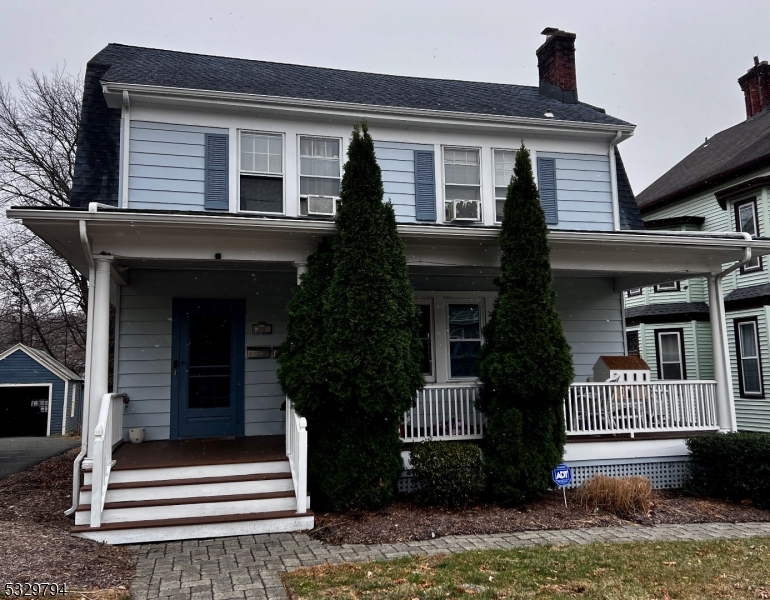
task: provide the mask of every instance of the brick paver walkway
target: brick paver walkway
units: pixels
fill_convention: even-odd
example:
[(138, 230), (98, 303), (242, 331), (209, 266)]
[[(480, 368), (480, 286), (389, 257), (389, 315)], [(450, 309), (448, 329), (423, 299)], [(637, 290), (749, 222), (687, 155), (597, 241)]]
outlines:
[(481, 549), (505, 549), (545, 544), (551, 545), (568, 543), (583, 544), (608, 541), (617, 542), (728, 539), (770, 535), (770, 523), (659, 525), (654, 527), (630, 526), (568, 530), (533, 531), (487, 535), (450, 536), (425, 541), (391, 544), (327, 546), (302, 534), (272, 534), (127, 546), (136, 559), (136, 575), (131, 587), (131, 599), (218, 600), (241, 599), (287, 599), (278, 573), (297, 567), (329, 563), (389, 559), (403, 556), (458, 552)]

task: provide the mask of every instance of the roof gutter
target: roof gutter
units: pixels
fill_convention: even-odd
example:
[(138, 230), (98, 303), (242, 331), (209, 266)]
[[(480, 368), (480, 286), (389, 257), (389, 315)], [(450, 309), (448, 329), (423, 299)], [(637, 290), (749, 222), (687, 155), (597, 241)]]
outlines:
[[(89, 360), (91, 356), (92, 334), (93, 298), (93, 283), (95, 275), (95, 266), (93, 258), (93, 254), (87, 234), (87, 225), (85, 220), (79, 219), (78, 224), (80, 241), (89, 269), (89, 277), (87, 315), (86, 350), (86, 359), (82, 405), (81, 448), (73, 464), (72, 502), (72, 506), (63, 513), (68, 516), (75, 513), (79, 503), (80, 481), (80, 474), (82, 462), (87, 455), (90, 406), (90, 367)], [(92, 208), (89, 204), (89, 213)]]
[(410, 119), (416, 121), (432, 120), (445, 122), (449, 124), (466, 125), (470, 123), (512, 127), (540, 129), (549, 131), (560, 130), (611, 133), (620, 131), (628, 137), (632, 136), (636, 125), (628, 124), (608, 124), (565, 121), (552, 118), (539, 118), (504, 116), (499, 115), (442, 110), (387, 106), (334, 101), (283, 97), (241, 93), (110, 82), (101, 82), (104, 94), (116, 94), (122, 99), (123, 92), (128, 92), (134, 100), (142, 97), (183, 101), (203, 100), (229, 104), (235, 107), (253, 106), (259, 108), (271, 108), (276, 110), (333, 111), (343, 115), (359, 118), (362, 111), (385, 118)]

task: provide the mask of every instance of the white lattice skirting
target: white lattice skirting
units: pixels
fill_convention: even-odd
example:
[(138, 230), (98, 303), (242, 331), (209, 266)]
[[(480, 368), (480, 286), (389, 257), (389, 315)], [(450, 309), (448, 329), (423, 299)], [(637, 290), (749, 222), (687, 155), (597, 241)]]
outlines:
[[(688, 461), (686, 457), (666, 457), (655, 459), (636, 459), (592, 461), (570, 466), (573, 472), (573, 481), (567, 488), (574, 488), (579, 486), (594, 475), (600, 474), (615, 477), (645, 476), (650, 479), (653, 489), (678, 489), (683, 487), (687, 476), (688, 466)], [(410, 471), (404, 471), (398, 481), (398, 492), (407, 494), (414, 491), (413, 478)]]

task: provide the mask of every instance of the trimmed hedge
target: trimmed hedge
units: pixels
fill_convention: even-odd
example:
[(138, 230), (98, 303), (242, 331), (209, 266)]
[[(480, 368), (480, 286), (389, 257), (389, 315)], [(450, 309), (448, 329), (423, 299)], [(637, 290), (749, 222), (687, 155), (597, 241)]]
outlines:
[(420, 504), (456, 507), (465, 505), (479, 500), (485, 489), (485, 480), (480, 449), (477, 445), (459, 442), (427, 441), (411, 447), (411, 460), (415, 491), (415, 500)]
[(718, 435), (697, 437), (687, 439), (687, 445), (691, 453), (690, 471), (685, 490), (698, 494), (728, 499), (738, 502), (745, 500), (751, 500), (753, 504), (761, 508), (770, 508), (770, 434), (762, 433), (741, 432)]

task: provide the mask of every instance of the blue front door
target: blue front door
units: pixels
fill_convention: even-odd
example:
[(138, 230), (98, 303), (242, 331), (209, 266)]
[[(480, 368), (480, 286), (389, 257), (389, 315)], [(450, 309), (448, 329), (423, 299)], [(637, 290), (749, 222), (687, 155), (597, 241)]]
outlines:
[(244, 300), (174, 299), (173, 308), (171, 438), (184, 438), (243, 435), (244, 412), (243, 401), (243, 385), (245, 330)]

